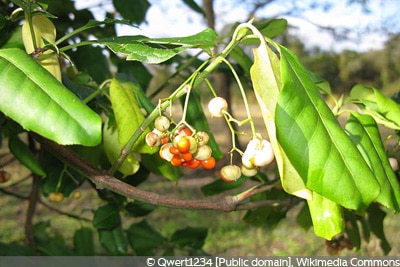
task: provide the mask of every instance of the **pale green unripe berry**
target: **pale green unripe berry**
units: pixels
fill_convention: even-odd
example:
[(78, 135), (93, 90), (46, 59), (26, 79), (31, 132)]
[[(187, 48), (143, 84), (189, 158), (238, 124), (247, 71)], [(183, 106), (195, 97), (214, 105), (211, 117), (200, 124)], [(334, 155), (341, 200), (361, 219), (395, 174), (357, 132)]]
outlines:
[(242, 173), (241, 174), (241, 169), (239, 166), (235, 165), (225, 165), (220, 171), (220, 176), (223, 181), (228, 182), (233, 182), (240, 178)]

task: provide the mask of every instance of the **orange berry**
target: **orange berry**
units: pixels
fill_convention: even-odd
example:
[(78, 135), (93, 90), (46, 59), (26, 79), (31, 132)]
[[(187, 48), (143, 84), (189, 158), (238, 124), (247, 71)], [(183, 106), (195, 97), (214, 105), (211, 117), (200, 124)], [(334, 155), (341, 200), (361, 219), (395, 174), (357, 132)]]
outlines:
[(187, 163), (187, 167), (194, 169), (199, 167), (201, 165), (201, 161), (200, 161), (196, 159), (193, 159)]
[(174, 155), (170, 162), (172, 163), (170, 164), (176, 167), (181, 165), (182, 164), (182, 160), (179, 155)]
[(177, 147), (173, 146), (172, 145), (169, 149), (170, 153), (172, 153), (174, 155), (179, 155), (180, 153), (179, 149)]
[(209, 159), (203, 160), (201, 161), (201, 165), (206, 169), (213, 169), (215, 167), (216, 163), (216, 161), (214, 157), (210, 157)]
[(189, 152), (190, 148), (190, 142), (187, 138), (182, 136), (182, 137), (179, 138), (177, 145), (177, 147), (181, 153), (185, 153)]
[(193, 155), (190, 153), (183, 153), (182, 155), (182, 159), (184, 159), (186, 161), (191, 161), (193, 159)]

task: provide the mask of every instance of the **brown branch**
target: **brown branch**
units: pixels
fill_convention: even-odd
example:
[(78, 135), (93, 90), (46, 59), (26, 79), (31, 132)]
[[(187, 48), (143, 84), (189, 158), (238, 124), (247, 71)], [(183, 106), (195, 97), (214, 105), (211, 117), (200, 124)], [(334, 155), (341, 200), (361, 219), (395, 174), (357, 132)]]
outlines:
[[(203, 200), (194, 200), (182, 199), (159, 194), (143, 190), (125, 183), (110, 175), (105, 171), (97, 168), (93, 166), (72, 150), (66, 146), (59, 145), (51, 141), (35, 135), (35, 137), (42, 145), (46, 149), (55, 156), (66, 163), (73, 166), (82, 172), (99, 188), (105, 188), (126, 197), (135, 199), (150, 203), (154, 205), (187, 209), (208, 210), (231, 211), (237, 210), (239, 203), (254, 194), (250, 191), (260, 192), (270, 189), (272, 185), (263, 185), (259, 187), (255, 187), (241, 195), (235, 196), (227, 196), (221, 199)], [(265, 202), (269, 205), (273, 202)]]
[(35, 213), (36, 207), (37, 201), (38, 203), (39, 189), (40, 178), (38, 175), (34, 174), (32, 176), (32, 186), (31, 191), (29, 197), (29, 203), (26, 215), (25, 226), (24, 225), (25, 231), (25, 244), (28, 246), (34, 246), (35, 240), (34, 242), (33, 223), (33, 218)]

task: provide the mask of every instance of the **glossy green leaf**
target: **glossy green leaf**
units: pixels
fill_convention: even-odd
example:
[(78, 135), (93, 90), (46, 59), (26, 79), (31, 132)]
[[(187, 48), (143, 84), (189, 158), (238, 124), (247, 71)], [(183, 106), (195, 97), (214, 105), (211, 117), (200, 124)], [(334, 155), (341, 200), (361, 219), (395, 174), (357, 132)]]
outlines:
[(105, 45), (114, 52), (125, 55), (127, 56), (127, 60), (135, 60), (147, 63), (152, 63), (157, 64), (165, 61), (180, 53), (193, 48), (198, 48), (202, 49), (209, 54), (211, 54), (211, 49), (215, 46), (217, 35), (212, 29), (207, 29), (195, 35), (185, 37), (167, 38), (155, 38), (151, 39), (144, 36), (122, 36), (98, 40), (98, 42)]
[(141, 217), (146, 215), (150, 213), (156, 209), (156, 206), (153, 205), (149, 203), (136, 200), (134, 202), (130, 202), (125, 205), (125, 209), (128, 213), (130, 216), (137, 217)]
[[(103, 133), (103, 143), (105, 153), (110, 163), (114, 163), (116, 159), (120, 156), (123, 147), (118, 140), (118, 133), (115, 125), (109, 126), (108, 127), (108, 123), (105, 123)], [(128, 155), (126, 159), (118, 170), (118, 171), (122, 173), (124, 177), (134, 174), (139, 170), (140, 165), (138, 161), (135, 157), (133, 152)]]
[(100, 243), (111, 255), (116, 256), (122, 256), (127, 254), (128, 248), (128, 242), (121, 225), (118, 226), (110, 230), (99, 230), (99, 237)]
[(204, 246), (205, 240), (207, 236), (208, 229), (203, 227), (187, 227), (183, 229), (180, 229), (174, 232), (170, 239), (170, 241), (177, 245), (181, 247), (189, 247), (195, 249), (200, 249)]
[(105, 205), (100, 207), (95, 211), (93, 219), (93, 226), (98, 229), (101, 230), (111, 230), (121, 224), (121, 219), (120, 217), (118, 208), (112, 205), (108, 204)]
[(309, 206), (310, 213), (314, 228), (314, 231), (316, 235), (326, 239), (330, 240), (335, 236), (340, 233), (344, 230), (344, 222), (342, 216), (342, 210), (340, 206), (327, 198), (322, 196), (315, 192), (313, 192), (313, 200), (307, 200), (308, 208)]
[(383, 95), (381, 92), (374, 88), (367, 86), (361, 85), (357, 85), (351, 89), (349, 98), (354, 102), (358, 104), (362, 108), (364, 112), (373, 116), (376, 121), (388, 127), (393, 129), (400, 130), (400, 106), (396, 102), (389, 98)]
[(220, 149), (215, 139), (213, 134), (210, 130), (207, 119), (204, 113), (201, 103), (200, 95), (197, 92), (193, 91), (190, 94), (187, 108), (186, 121), (191, 125), (198, 131), (206, 131), (209, 135), (209, 139), (208, 144), (212, 150), (212, 156), (217, 160), (222, 159), (224, 155)]
[(282, 83), (282, 89), (279, 95), (275, 117), (278, 141), (298, 173), (308, 188), (329, 199), (349, 209), (365, 209), (380, 193), (379, 185), (373, 173), (354, 144), (341, 127), (336, 118), (322, 98), (308, 73), (293, 53), (280, 46), (280, 51)]
[(90, 228), (86, 227), (82, 227), (75, 231), (73, 240), (74, 242), (74, 250), (78, 255), (83, 256), (89, 256), (94, 255), (94, 239), (93, 232)]
[[(113, 79), (110, 85), (110, 98), (114, 113), (117, 126), (119, 143), (124, 146), (129, 140), (133, 134), (141, 125), (145, 118), (141, 110), (136, 97), (132, 88), (137, 85), (133, 83), (129, 82), (120, 83), (117, 79)], [(145, 134), (151, 130), (143, 128), (143, 132), (133, 147), (132, 151), (142, 153), (153, 153), (154, 151), (145, 142)]]
[(147, 223), (148, 222), (144, 220), (138, 223), (134, 224), (130, 226), (127, 232), (127, 236), (130, 244), (138, 256), (143, 256), (154, 255), (155, 249), (162, 247), (166, 239), (158, 232)]
[(400, 211), (400, 187), (396, 176), (392, 169), (388, 160), (378, 127), (374, 119), (370, 116), (354, 112), (350, 115), (345, 128), (353, 142), (360, 151), (364, 159), (368, 164), (380, 185), (381, 190), (376, 200), (378, 202), (389, 208)]
[(46, 177), (46, 173), (39, 163), (36, 159), (34, 155), (30, 150), (28, 146), (18, 137), (18, 136), (14, 135), (9, 137), (8, 145), (11, 153), (24, 165), (30, 170), (34, 173), (42, 177)]
[(157, 175), (160, 175), (170, 180), (175, 181), (179, 179), (183, 174), (181, 168), (179, 168), (172, 166), (170, 162), (161, 159), (158, 153), (153, 153), (155, 154), (141, 154), (141, 161), (145, 168)]
[(260, 32), (265, 36), (269, 38), (274, 38), (285, 33), (286, 29), (287, 31), (288, 24), (286, 19), (272, 19), (264, 23), (255, 25)]
[(99, 115), (95, 113), (85, 105), (74, 95), (69, 91), (48, 72), (23, 51), (19, 49), (0, 49), (0, 110), (27, 130), (33, 131), (60, 144), (66, 145), (75, 144), (79, 144), (87, 146), (93, 146), (98, 145), (101, 141), (101, 129), (102, 121)]
[(311, 191), (307, 189), (303, 180), (297, 172), (279, 143), (276, 136), (275, 115), (275, 111), (281, 86), (281, 75), (279, 67), (280, 65), (279, 59), (276, 55), (265, 43), (261, 43), (260, 46), (253, 49), (254, 59), (254, 63), (251, 68), (250, 72), (255, 94), (263, 115), (263, 119), (271, 142), (281, 179), (282, 185), (286, 192), (307, 199), (311, 199), (312, 195)]

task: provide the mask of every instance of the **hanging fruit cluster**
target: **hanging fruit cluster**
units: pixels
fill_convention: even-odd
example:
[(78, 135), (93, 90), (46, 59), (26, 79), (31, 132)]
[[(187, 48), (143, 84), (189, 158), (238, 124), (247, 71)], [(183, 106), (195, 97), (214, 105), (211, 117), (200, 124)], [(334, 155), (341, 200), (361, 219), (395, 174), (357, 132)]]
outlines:
[(212, 169), (216, 166), (216, 161), (214, 157), (212, 157), (212, 149), (207, 144), (209, 137), (207, 133), (203, 131), (196, 132), (193, 128), (185, 123), (180, 124), (171, 131), (169, 131), (171, 123), (167, 117), (163, 116), (160, 116), (156, 118), (153, 131), (149, 132), (146, 136), (146, 143), (152, 147), (160, 146), (159, 154), (162, 159), (168, 161), (174, 166), (181, 166), (194, 169), (201, 166), (206, 169)]

